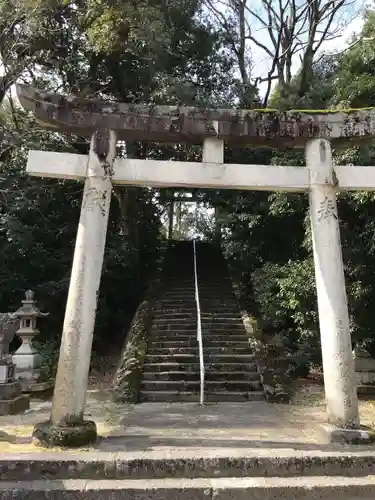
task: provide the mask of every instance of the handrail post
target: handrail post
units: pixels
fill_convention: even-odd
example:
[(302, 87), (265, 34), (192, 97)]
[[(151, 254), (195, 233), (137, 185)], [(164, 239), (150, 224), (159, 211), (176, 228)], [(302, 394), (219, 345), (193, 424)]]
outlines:
[(197, 240), (193, 239), (193, 246), (194, 268), (195, 294), (196, 303), (197, 307), (197, 338), (199, 350), (200, 376), (200, 403), (203, 407), (204, 403), (204, 387), (205, 371), (204, 367), (203, 346), (202, 338), (201, 315), (198, 284), (197, 266), (196, 251), (196, 241)]

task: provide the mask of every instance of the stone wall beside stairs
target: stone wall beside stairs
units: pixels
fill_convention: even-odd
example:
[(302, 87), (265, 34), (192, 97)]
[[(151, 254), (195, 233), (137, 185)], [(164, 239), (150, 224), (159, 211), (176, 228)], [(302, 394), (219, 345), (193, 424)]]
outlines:
[(147, 350), (153, 318), (156, 298), (160, 288), (160, 279), (164, 258), (165, 248), (162, 248), (159, 256), (155, 275), (146, 293), (137, 310), (125, 339), (124, 347), (120, 356), (120, 359), (112, 385), (112, 398), (118, 402), (139, 403), (140, 388), (143, 366)]

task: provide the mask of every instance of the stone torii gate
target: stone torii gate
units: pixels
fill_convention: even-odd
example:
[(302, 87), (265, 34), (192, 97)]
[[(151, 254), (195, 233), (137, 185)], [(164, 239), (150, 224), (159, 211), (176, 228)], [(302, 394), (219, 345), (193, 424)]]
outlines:
[[(33, 436), (46, 445), (83, 445), (96, 439), (95, 423), (83, 419), (97, 302), (111, 196), (112, 183), (133, 186), (194, 187), (258, 190), (277, 190), (309, 193), (312, 234), (328, 421), (334, 429), (361, 436), (351, 343), (336, 198), (338, 190), (375, 190), (375, 167), (333, 166), (331, 144), (340, 146), (372, 140), (375, 135), (375, 110), (352, 110), (344, 112), (288, 112), (240, 110), (212, 110), (182, 107), (152, 106), (94, 101), (51, 94), (20, 85), (18, 89), (19, 100), (26, 110), (33, 111), (38, 121), (46, 128), (92, 138), (89, 155), (35, 151), (29, 151), (27, 171), (32, 176), (85, 180), (85, 184), (64, 323), (51, 417), (50, 421), (36, 426)], [(121, 140), (203, 143), (203, 162), (175, 162), (116, 158), (116, 141)], [(224, 143), (233, 146), (264, 146), (305, 148), (307, 167), (224, 164)]]

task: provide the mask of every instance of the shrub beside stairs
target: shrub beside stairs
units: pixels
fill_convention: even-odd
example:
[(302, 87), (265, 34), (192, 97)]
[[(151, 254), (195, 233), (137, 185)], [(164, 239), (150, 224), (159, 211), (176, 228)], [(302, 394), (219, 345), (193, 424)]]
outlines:
[[(197, 311), (195, 291), (193, 245), (192, 241), (172, 242), (165, 254), (160, 290), (156, 296), (146, 356), (144, 361), (139, 400), (143, 402), (169, 402), (178, 401), (195, 402), (199, 401), (200, 383), (199, 353), (197, 338)], [(263, 400), (264, 396), (253, 354), (249, 344), (237, 301), (233, 293), (227, 265), (219, 249), (213, 245), (196, 242), (198, 280), (202, 326), (203, 347), (205, 371), (205, 401), (211, 402), (230, 401)]]

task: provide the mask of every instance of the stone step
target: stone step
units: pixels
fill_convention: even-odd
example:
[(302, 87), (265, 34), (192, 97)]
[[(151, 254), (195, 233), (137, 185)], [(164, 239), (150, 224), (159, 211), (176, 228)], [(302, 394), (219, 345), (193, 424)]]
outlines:
[[(187, 450), (169, 449), (167, 456), (164, 450), (156, 450), (120, 452), (110, 453), (76, 451), (43, 453), (37, 452), (9, 454), (5, 453), (0, 454), (0, 484), (3, 491), (12, 489), (8, 482), (14, 481), (18, 489), (22, 490), (22, 481), (29, 485), (31, 481), (43, 479), (50, 481), (58, 480), (61, 487), (65, 487), (67, 483), (61, 483), (61, 480), (121, 479), (159, 479), (164, 481), (169, 478), (236, 478), (236, 482), (242, 478), (274, 478), (278, 480), (295, 478), (299, 483), (305, 478), (312, 487), (315, 477), (336, 478), (344, 486), (347, 479), (354, 479), (360, 485), (360, 478), (369, 478), (374, 472), (375, 457), (372, 449), (360, 449), (343, 447), (335, 450), (326, 449), (323, 453), (320, 449), (291, 450), (287, 442), (279, 454), (277, 448), (254, 447), (251, 441), (248, 447), (236, 447), (234, 443), (232, 448), (217, 446), (208, 450)], [(303, 497), (294, 495), (276, 498), (294, 499)], [(6, 499), (15, 498), (10, 491)], [(366, 500), (372, 500), (375, 496), (369, 495)], [(271, 498), (258, 496), (267, 500)], [(29, 496), (21, 496), (23, 500)]]
[(210, 321), (219, 320), (224, 322), (228, 321), (229, 322), (239, 322), (243, 323), (239, 310), (236, 311), (238, 312), (229, 314), (228, 312), (207, 312), (201, 311), (201, 320), (206, 321)]
[[(218, 318), (222, 320), (235, 321), (233, 320), (242, 321), (242, 318), (239, 309), (232, 309), (231, 311), (225, 310), (221, 310), (220, 308), (216, 310), (201, 310), (201, 317), (205, 319), (210, 319), (210, 320)], [(172, 319), (179, 319), (185, 317), (191, 319), (191, 317), (196, 318), (197, 314), (197, 307), (189, 309), (181, 308), (173, 310), (158, 309), (158, 314), (154, 309), (154, 319), (163, 319), (167, 316)]]
[[(231, 345), (222, 346), (218, 346), (206, 345), (203, 341), (204, 353), (204, 357), (211, 355), (220, 354), (230, 354), (234, 355), (241, 354), (252, 354), (252, 350), (249, 345), (242, 347), (235, 346)], [(148, 354), (157, 355), (161, 356), (162, 355), (189, 354), (193, 354), (198, 356), (198, 342), (196, 346), (189, 346), (164, 348), (158, 348), (153, 345), (151, 345), (148, 351)]]
[[(171, 370), (172, 371), (149, 372), (145, 372), (144, 377), (148, 381), (159, 380), (174, 381), (184, 380), (188, 381), (193, 380), (200, 381), (200, 376), (199, 369), (193, 372), (189, 371), (183, 372), (185, 371)], [(226, 381), (234, 381), (238, 380), (251, 381), (257, 381), (261, 378), (257, 371), (250, 372), (246, 371), (234, 371), (230, 372), (210, 371), (205, 370), (205, 380), (210, 381), (217, 381), (221, 380)]]
[[(197, 322), (189, 321), (172, 321), (164, 320), (157, 322), (153, 321), (152, 326), (152, 330), (163, 331), (169, 331), (173, 330), (177, 332), (180, 331), (188, 331), (193, 330), (197, 328)], [(221, 324), (218, 322), (214, 324), (207, 322), (201, 321), (202, 330), (210, 331), (214, 334), (218, 332), (224, 333), (222, 331), (245, 332), (246, 331), (243, 323), (239, 324), (233, 324), (223, 323)]]
[(178, 320), (185, 319), (192, 319), (192, 318), (196, 320), (197, 316), (197, 310), (196, 308), (189, 310), (185, 310), (182, 308), (171, 312), (164, 309), (163, 310), (159, 310), (159, 312), (154, 311), (154, 320), (158, 320), (165, 319), (165, 318), (175, 320), (180, 319)]
[[(235, 339), (245, 341), (248, 337), (245, 328), (238, 328), (216, 329), (205, 328), (205, 325), (202, 325), (202, 337), (210, 340), (214, 339), (223, 340)], [(157, 328), (153, 327), (151, 331), (151, 339), (164, 338), (171, 340), (180, 340), (186, 337), (197, 337), (197, 328), (178, 329)]]
[[(244, 325), (230, 325), (222, 324), (224, 325), (217, 324), (213, 327), (209, 324), (202, 322), (201, 325), (203, 334), (212, 336), (216, 335), (233, 334), (246, 336), (246, 331)], [(163, 324), (152, 324), (152, 332), (158, 332), (162, 333), (169, 332), (182, 333), (186, 332), (189, 334), (197, 329), (197, 323), (193, 323), (189, 324), (181, 321), (180, 323), (170, 324), (167, 323)]]
[[(234, 298), (232, 290), (225, 286), (219, 286), (215, 288), (203, 287), (205, 288), (199, 287), (198, 289), (199, 297), (206, 297), (206, 299), (223, 300), (227, 299), (233, 300)], [(195, 295), (196, 291), (195, 288), (188, 289), (184, 290), (173, 288), (174, 289), (168, 288), (170, 289), (161, 290), (159, 294), (158, 293), (158, 298), (162, 300), (171, 298), (175, 298), (179, 300), (187, 298), (190, 299), (192, 296), (196, 301)]]
[(0, 500), (49, 500), (53, 499), (66, 500), (101, 500), (105, 498), (113, 500), (214, 500), (273, 500), (280, 499), (327, 500), (336, 498), (340, 500), (370, 500), (375, 498), (375, 476), (368, 476), (359, 478), (343, 477), (330, 477), (318, 476), (285, 478), (271, 477), (261, 477), (223, 478), (207, 477), (201, 478), (195, 478), (141, 479), (137, 480), (131, 479), (92, 479), (88, 481), (84, 479), (67, 480), (63, 483), (59, 480), (37, 480), (30, 482), (6, 482), (0, 483)]
[[(203, 297), (207, 300), (211, 299), (215, 301), (219, 300), (225, 302), (226, 300), (235, 301), (236, 299), (232, 289), (225, 285), (220, 285), (216, 288), (210, 287), (198, 287), (199, 298)], [(184, 290), (180, 290), (175, 288), (170, 288), (159, 291), (161, 292), (158, 295), (158, 300), (179, 300), (183, 299), (192, 300), (196, 300), (195, 294), (196, 292), (195, 288), (188, 289)]]
[[(196, 301), (195, 297), (190, 297), (192, 298), (186, 299), (173, 298), (163, 299), (159, 298), (156, 302), (156, 306), (160, 308), (169, 307), (179, 307), (184, 304), (187, 307), (196, 307)], [(211, 307), (217, 307), (215, 308), (224, 307), (238, 307), (237, 301), (233, 298), (229, 299), (206, 299), (200, 300), (200, 306), (203, 308), (205, 304)]]
[[(164, 274), (164, 279), (163, 283), (169, 284), (173, 284), (183, 286), (188, 285), (195, 282), (195, 277), (193, 272), (190, 277), (183, 276), (179, 280), (180, 276), (177, 277), (173, 274), (170, 275)], [(232, 281), (228, 273), (225, 272), (225, 269), (222, 273), (220, 269), (220, 276), (216, 271), (216, 274), (212, 273), (211, 277), (207, 276), (203, 283), (211, 283), (215, 284), (217, 281), (231, 283)]]
[[(199, 402), (199, 389), (198, 387), (197, 392), (185, 391), (148, 391), (140, 390), (140, 402)], [(247, 392), (238, 391), (224, 392), (226, 391), (214, 392), (204, 392), (204, 400), (207, 402), (228, 402), (251, 401), (263, 401), (265, 398), (263, 391), (251, 391)]]
[[(195, 381), (177, 380), (168, 381), (162, 380), (143, 380), (141, 386), (141, 391), (150, 392), (148, 391), (177, 392), (198, 392), (200, 389), (200, 380)], [(240, 392), (244, 392), (261, 391), (262, 387), (260, 381), (248, 381), (244, 380), (224, 381), (205, 380), (204, 386), (205, 390), (205, 393)]]
[[(152, 332), (152, 342), (177, 341), (182, 341), (186, 342), (191, 341), (191, 342), (196, 341), (197, 337), (196, 331), (192, 330), (191, 331), (181, 332), (170, 331), (156, 332)], [(231, 333), (227, 332), (220, 334), (208, 334), (205, 332), (203, 332), (202, 337), (204, 342), (226, 342), (228, 343), (247, 342), (247, 338), (245, 334), (241, 335)]]
[[(166, 335), (154, 334), (148, 348), (156, 347), (160, 348), (164, 347), (164, 342), (173, 343), (177, 343), (181, 346), (180, 342), (187, 347), (197, 347), (198, 344), (196, 332), (194, 332), (190, 335), (174, 335), (172, 331), (170, 335)], [(204, 349), (207, 349), (211, 347), (236, 346), (242, 347), (249, 346), (249, 344), (245, 336), (232, 336), (240, 338), (235, 340), (229, 335), (225, 336), (208, 336), (203, 333), (202, 337)], [(230, 336), (230, 339), (227, 338)]]
[[(198, 291), (204, 291), (223, 292), (230, 295), (233, 293), (233, 287), (231, 282), (227, 281), (215, 281), (201, 280), (198, 284)], [(173, 282), (170, 283), (164, 282), (161, 287), (161, 292), (169, 292), (173, 291), (177, 293), (188, 293), (190, 292), (195, 293), (195, 283), (188, 283), (182, 284)]]
[[(143, 372), (158, 372), (173, 371), (190, 372), (192, 373), (199, 372), (200, 368), (199, 362), (191, 363), (170, 362), (154, 363), (146, 361), (143, 367)], [(257, 367), (255, 362), (247, 363), (205, 363), (205, 368), (206, 372), (212, 371), (215, 372), (240, 372), (242, 371), (252, 373), (257, 372)]]
[[(198, 289), (200, 300), (204, 300), (207, 301), (212, 300), (213, 302), (220, 301), (224, 303), (228, 300), (231, 301), (235, 300), (235, 298), (231, 291), (226, 290), (219, 286), (216, 290), (212, 289)], [(192, 299), (196, 302), (195, 289), (187, 291), (170, 290), (163, 292), (162, 290), (158, 295), (158, 300), (184, 300), (191, 301)]]
[(242, 319), (240, 315), (229, 317), (222, 317), (219, 315), (214, 315), (206, 316), (205, 314), (201, 314), (201, 323), (207, 326), (212, 324), (212, 328), (217, 328), (217, 324), (226, 328), (230, 327), (234, 327), (236, 326), (244, 328), (244, 324)]
[(197, 338), (197, 332), (193, 330), (189, 331), (182, 332), (164, 331), (160, 332), (156, 331), (152, 331), (151, 336), (152, 342), (176, 341), (191, 342), (196, 342)]
[[(253, 354), (221, 354), (205, 354), (204, 359), (205, 363), (225, 363), (223, 362), (236, 363), (252, 362), (256, 359)], [(185, 363), (194, 363), (199, 358), (193, 354), (185, 354), (163, 355), (157, 355), (147, 354), (146, 362), (155, 364), (156, 363), (180, 362)]]
[(223, 341), (227, 340), (228, 343), (236, 342), (239, 340), (244, 341), (248, 341), (248, 336), (244, 327), (241, 332), (239, 329), (233, 330), (231, 328), (226, 330), (202, 330), (202, 338), (207, 341), (218, 340)]
[[(219, 280), (214, 283), (198, 283), (198, 291), (205, 291), (222, 292), (223, 290), (230, 293), (232, 292), (232, 287), (230, 283), (220, 282)], [(195, 293), (196, 288), (194, 282), (189, 284), (182, 285), (176, 284), (165, 284), (161, 289), (162, 292), (167, 292), (167, 293), (171, 292), (182, 293)]]
[[(182, 311), (197, 312), (197, 305), (195, 300), (193, 301), (173, 301), (165, 303), (155, 302), (155, 307), (154, 311), (161, 311), (167, 313), (170, 311), (175, 311), (177, 310)], [(218, 303), (210, 303), (210, 301), (200, 300), (200, 306), (201, 312), (209, 312), (207, 313), (218, 311), (229, 311), (230, 314), (234, 313), (238, 315), (239, 311), (237, 304), (232, 304), (228, 302), (226, 304)]]
[(153, 345), (151, 345), (147, 351), (147, 355), (153, 355), (160, 356), (164, 355), (187, 354), (191, 355), (198, 356), (198, 345), (190, 347), (189, 346), (170, 348), (158, 348)]
[(234, 356), (246, 354), (253, 354), (253, 351), (249, 345), (241, 346), (228, 342), (228, 345), (224, 346), (216, 345), (209, 344), (205, 342), (205, 339), (203, 339), (203, 343), (204, 353), (207, 353), (208, 355), (223, 354), (233, 354)]
[[(208, 315), (202, 312), (201, 317), (201, 321), (205, 323), (214, 325), (218, 324), (239, 325), (243, 326), (243, 322), (241, 317), (239, 314), (234, 316), (234, 315), (223, 317), (220, 315)], [(174, 315), (169, 315), (168, 317), (155, 315), (153, 321), (154, 324), (161, 324), (172, 323), (177, 324), (182, 322), (181, 317)], [(188, 314), (183, 324), (191, 324), (196, 323), (197, 319), (197, 314)]]
[(161, 326), (170, 325), (173, 327), (177, 327), (186, 326), (190, 327), (192, 326), (196, 326), (197, 322), (197, 314), (191, 314), (193, 315), (188, 315), (183, 319), (180, 317), (166, 315), (164, 316), (154, 316), (152, 324), (154, 326)]
[[(177, 332), (172, 330), (163, 330), (161, 331), (152, 331), (151, 337), (153, 342), (163, 342), (166, 340), (172, 341), (176, 340), (180, 341), (181, 340), (186, 341), (191, 340), (192, 342), (197, 339), (197, 330), (189, 330), (181, 332)], [(203, 341), (207, 341), (208, 343), (217, 341), (218, 342), (236, 343), (237, 342), (246, 342), (248, 341), (245, 333), (238, 332), (224, 331), (224, 330), (220, 333), (202, 332)]]
[[(157, 299), (155, 302), (155, 310), (162, 309), (173, 309), (174, 303), (176, 308), (184, 307), (196, 310), (197, 304), (195, 297), (187, 300), (176, 299), (172, 300), (165, 300)], [(225, 301), (221, 303), (217, 303), (217, 300), (210, 302), (209, 298), (203, 298), (202, 301), (200, 296), (200, 305), (202, 309), (202, 302), (207, 306), (209, 311), (213, 308), (220, 310), (232, 310), (239, 311), (239, 306), (237, 302), (234, 298), (228, 298), (227, 296)]]
[[(197, 316), (197, 307), (191, 307), (189, 308), (185, 307), (181, 307), (177, 308), (162, 308), (154, 309), (154, 318), (161, 318), (166, 316), (170, 317)], [(201, 315), (205, 317), (208, 316), (220, 317), (224, 316), (227, 317), (231, 317), (235, 316), (241, 318), (240, 312), (238, 308), (229, 308), (225, 309), (221, 308), (212, 309), (205, 311), (201, 309)]]
[[(190, 347), (197, 347), (198, 343), (195, 335), (194, 338), (190, 338), (187, 340), (175, 340), (175, 339), (160, 341), (152, 337), (150, 347), (158, 349), (164, 349)], [(244, 340), (233, 342), (232, 339), (220, 340), (219, 341), (215, 339), (204, 337), (203, 342), (205, 348), (215, 347), (219, 347), (226, 348), (226, 347), (243, 349), (250, 347), (248, 341)]]

